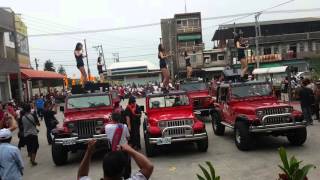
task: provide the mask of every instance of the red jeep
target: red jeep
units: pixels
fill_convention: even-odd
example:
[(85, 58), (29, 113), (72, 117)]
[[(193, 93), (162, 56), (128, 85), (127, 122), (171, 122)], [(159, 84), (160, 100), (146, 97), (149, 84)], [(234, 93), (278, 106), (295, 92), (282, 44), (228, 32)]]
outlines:
[(68, 152), (75, 152), (80, 149), (85, 149), (87, 145), (85, 144), (92, 138), (97, 140), (98, 146), (101, 145), (108, 147), (107, 140), (104, 129), (105, 125), (108, 121), (113, 108), (112, 104), (112, 96), (108, 93), (92, 93), (90, 94), (86, 94), (72, 95), (67, 97), (65, 101), (65, 106), (60, 108), (64, 113), (64, 119), (62, 127), (57, 128), (52, 131), (54, 137), (52, 147), (52, 156), (53, 160), (56, 165), (62, 165), (66, 163), (68, 159)]
[(302, 145), (306, 140), (307, 136), (306, 123), (301, 112), (294, 110), (292, 106), (286, 103), (280, 102), (272, 95), (272, 85), (266, 82), (252, 81), (251, 82), (239, 83), (223, 83), (218, 85), (217, 92), (217, 101), (214, 105), (214, 109), (212, 112), (212, 124), (214, 133), (219, 136), (223, 135), (225, 131), (225, 127), (228, 127), (234, 130), (234, 138), (236, 146), (241, 150), (248, 150), (254, 147), (254, 140), (257, 134), (261, 134), (279, 136), (286, 136), (290, 143), (294, 145)]
[(196, 142), (198, 149), (202, 152), (206, 152), (208, 147), (208, 138), (206, 130), (204, 123), (196, 118), (193, 112), (193, 108), (190, 100), (186, 92), (180, 91), (174, 91), (165, 94), (161, 93), (157, 94), (150, 94), (146, 96), (146, 117), (143, 124), (144, 135), (146, 151), (147, 156), (154, 156), (156, 146), (164, 145), (181, 142)]
[(202, 81), (183, 81), (185, 82), (180, 82), (178, 89), (184, 91), (186, 91), (189, 97), (191, 98), (194, 111), (201, 112), (202, 117), (203, 116), (207, 116), (211, 114), (210, 113), (212, 107), (213, 99), (211, 95), (210, 97), (209, 91), (208, 84)]

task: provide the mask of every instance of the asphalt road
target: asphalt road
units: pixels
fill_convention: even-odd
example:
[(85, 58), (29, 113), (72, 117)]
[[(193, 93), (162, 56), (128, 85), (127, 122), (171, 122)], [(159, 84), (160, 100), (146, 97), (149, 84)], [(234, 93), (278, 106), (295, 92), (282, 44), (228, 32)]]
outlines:
[[(198, 166), (199, 163), (204, 164), (205, 161), (211, 161), (216, 169), (216, 173), (221, 176), (221, 180), (267, 180), (276, 179), (280, 170), (278, 167), (280, 161), (277, 150), (279, 146), (284, 146), (288, 151), (289, 155), (295, 155), (299, 160), (303, 160), (303, 163), (311, 163), (317, 166), (319, 169), (312, 170), (308, 179), (317, 180), (320, 176), (320, 123), (316, 121), (314, 126), (308, 128), (308, 138), (303, 147), (291, 147), (285, 137), (260, 137), (257, 149), (247, 152), (239, 151), (236, 147), (233, 140), (233, 134), (231, 130), (227, 130), (225, 136), (219, 138), (213, 134), (211, 123), (207, 123), (207, 130), (209, 138), (209, 147), (208, 152), (204, 153), (198, 152), (195, 146), (191, 144), (167, 147), (162, 149), (159, 155), (151, 159), (155, 166), (154, 172), (151, 179), (156, 180), (196, 179), (196, 174), (201, 172)], [(31, 167), (27, 157), (26, 148), (22, 149), (23, 158), (25, 162), (25, 172), (24, 179), (29, 180), (69, 180), (76, 179), (77, 170), (83, 155), (83, 151), (69, 156), (69, 164), (59, 167), (55, 166), (51, 158), (51, 146), (47, 145), (44, 123), (40, 129), (39, 139), (40, 143), (40, 147), (37, 158), (39, 165), (35, 167)], [(98, 152), (94, 155), (90, 170), (90, 176), (94, 179), (99, 179), (102, 175), (102, 164), (103, 152)], [(144, 99), (139, 99), (138, 102), (140, 105), (144, 104)], [(133, 170), (137, 170), (137, 167), (133, 161)], [(56, 116), (61, 120), (63, 115), (59, 114)], [(15, 137), (13, 142), (17, 145), (17, 137)], [(144, 154), (144, 146), (142, 151)]]

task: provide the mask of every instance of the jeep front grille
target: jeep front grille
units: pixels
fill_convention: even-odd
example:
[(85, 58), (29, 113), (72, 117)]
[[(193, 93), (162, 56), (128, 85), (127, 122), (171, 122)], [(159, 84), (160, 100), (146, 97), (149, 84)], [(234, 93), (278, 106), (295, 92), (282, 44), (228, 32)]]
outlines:
[(185, 127), (176, 127), (168, 128), (164, 129), (163, 134), (164, 137), (172, 137), (174, 138), (179, 137), (185, 137), (187, 135), (192, 135), (192, 129), (189, 125), (189, 127), (187, 126), (183, 126)]
[(167, 135), (171, 137), (184, 136), (185, 134), (185, 128), (173, 128), (175, 129), (170, 129), (168, 130), (168, 134)]
[(285, 108), (269, 108), (264, 110), (264, 115), (268, 115), (281, 114), (285, 113)]
[(96, 121), (91, 120), (89, 121), (78, 121), (76, 125), (77, 131), (79, 138), (86, 138), (91, 137), (96, 133), (96, 129), (97, 123)]
[(182, 126), (186, 125), (186, 121), (184, 120), (175, 120), (173, 121), (167, 121), (167, 126), (166, 127), (181, 126)]

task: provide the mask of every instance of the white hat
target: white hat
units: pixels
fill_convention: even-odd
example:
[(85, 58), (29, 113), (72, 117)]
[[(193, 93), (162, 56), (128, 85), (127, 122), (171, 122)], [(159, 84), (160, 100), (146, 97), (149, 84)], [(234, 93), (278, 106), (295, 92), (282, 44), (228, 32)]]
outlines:
[(5, 129), (0, 129), (0, 142), (2, 140), (6, 140), (11, 138), (12, 136), (12, 132), (8, 129), (7, 129), (3, 128)]

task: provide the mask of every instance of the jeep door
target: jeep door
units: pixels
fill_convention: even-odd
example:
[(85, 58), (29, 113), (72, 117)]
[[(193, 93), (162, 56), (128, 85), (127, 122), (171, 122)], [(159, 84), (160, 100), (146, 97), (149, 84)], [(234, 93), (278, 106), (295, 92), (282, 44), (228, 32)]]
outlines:
[(226, 122), (231, 123), (232, 121), (232, 111), (229, 105), (230, 94), (229, 91), (229, 87), (222, 87), (220, 88), (219, 89), (219, 101), (221, 112), (222, 110), (223, 117), (222, 117)]

